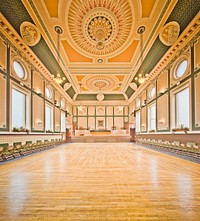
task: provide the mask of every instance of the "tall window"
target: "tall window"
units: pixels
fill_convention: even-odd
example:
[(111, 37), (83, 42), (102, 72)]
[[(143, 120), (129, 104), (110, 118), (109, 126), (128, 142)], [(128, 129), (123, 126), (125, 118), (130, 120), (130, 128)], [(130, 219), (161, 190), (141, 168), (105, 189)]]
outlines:
[(175, 94), (175, 111), (176, 123), (176, 127), (181, 127), (181, 126), (185, 127), (189, 127), (189, 88), (187, 88)]
[(64, 111), (61, 111), (61, 132), (65, 132), (66, 126), (65, 113)]
[(46, 104), (45, 109), (45, 120), (46, 118), (45, 123), (46, 121), (45, 126), (46, 130), (51, 130), (52, 132), (53, 128), (53, 108), (50, 106)]
[(140, 132), (140, 111), (137, 111), (136, 114), (136, 132)]
[(148, 107), (148, 129), (151, 130), (156, 130), (156, 107), (155, 102), (154, 104)]
[(13, 88), (12, 89), (12, 127), (26, 127), (26, 94), (23, 93)]

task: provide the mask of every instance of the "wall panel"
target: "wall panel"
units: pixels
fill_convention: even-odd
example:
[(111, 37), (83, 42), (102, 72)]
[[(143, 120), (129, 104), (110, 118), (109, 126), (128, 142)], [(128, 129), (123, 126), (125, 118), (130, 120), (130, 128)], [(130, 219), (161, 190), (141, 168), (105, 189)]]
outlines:
[(0, 110), (0, 128), (6, 128), (7, 124), (7, 101), (6, 103), (7, 99), (7, 89), (6, 82), (7, 84), (6, 77), (0, 74), (0, 103), (1, 105)]
[(199, 75), (195, 77), (195, 127), (200, 127), (200, 73)]
[(169, 109), (168, 100), (168, 94), (166, 94), (164, 95), (159, 98), (158, 97), (157, 104), (157, 129), (160, 130), (168, 130), (169, 128), (169, 118), (168, 107)]
[(33, 130), (39, 131), (43, 131), (44, 129), (44, 102), (43, 98), (42, 98), (38, 96), (33, 94), (33, 101), (32, 108), (33, 106), (32, 113), (33, 119), (32, 117), (33, 126), (32, 124)]
[(4, 44), (2, 39), (0, 39), (0, 67), (3, 67), (1, 68), (6, 69), (6, 61), (7, 51), (6, 53), (7, 49), (7, 48)]
[(60, 109), (55, 107), (54, 113), (55, 119), (55, 125), (54, 126), (55, 130), (54, 128), (55, 132), (60, 132), (61, 127), (60, 123), (61, 125), (61, 116), (60, 118), (61, 114)]

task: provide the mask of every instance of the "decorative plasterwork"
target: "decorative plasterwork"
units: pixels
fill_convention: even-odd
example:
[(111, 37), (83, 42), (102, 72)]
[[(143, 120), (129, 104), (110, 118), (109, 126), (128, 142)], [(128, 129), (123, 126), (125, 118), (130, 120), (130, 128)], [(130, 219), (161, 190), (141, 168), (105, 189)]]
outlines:
[(180, 27), (178, 23), (174, 21), (172, 22), (170, 22), (165, 25), (162, 29), (159, 35), (159, 37), (162, 43), (168, 46), (170, 46), (174, 44), (178, 38), (180, 30)]
[(101, 92), (96, 95), (98, 96), (96, 96), (98, 101), (103, 101), (104, 97), (103, 93)]
[(92, 75), (88, 75), (90, 76), (86, 76), (83, 80), (83, 85), (87, 90), (92, 91), (109, 91), (113, 90), (118, 86), (119, 82), (119, 81), (115, 76), (109, 75), (97, 75), (99, 76)]
[(25, 44), (21, 38), (21, 37), (13, 28), (1, 13), (0, 14), (0, 37), (3, 39), (14, 48), (16, 52), (18, 52), (25, 61), (30, 65), (34, 67), (35, 70), (37, 66), (37, 68), (38, 72), (53, 85), (60, 94), (63, 94), (66, 99), (71, 102), (72, 102), (72, 100), (65, 92), (62, 88), (52, 81), (51, 74), (37, 57), (29, 47)]
[(37, 27), (33, 24), (29, 22), (23, 22), (20, 26), (20, 32), (23, 40), (27, 45), (31, 46), (35, 46), (39, 41), (41, 37), (41, 35)]
[(159, 76), (166, 67), (167, 70), (167, 66), (173, 62), (180, 54), (180, 52), (186, 50), (190, 44), (193, 44), (193, 42), (192, 38), (196, 38), (195, 39), (199, 36), (200, 36), (199, 30), (200, 26), (200, 11), (194, 18), (190, 24), (180, 36), (178, 40), (169, 50), (165, 55), (159, 62), (155, 67), (149, 74), (148, 80), (141, 86), (138, 89), (129, 100), (129, 104), (141, 94), (142, 90), (143, 92), (148, 85), (150, 81), (151, 83), (155, 78)]
[(113, 0), (98, 0), (100, 1), (92, 0), (78, 0), (76, 1), (72, 1), (69, 8), (68, 19), (68, 27), (72, 38), (77, 45), (85, 51), (90, 53), (94, 55), (104, 55), (109, 54), (119, 49), (126, 41), (131, 33), (133, 23), (132, 14), (131, 8), (128, 0), (123, 0), (119, 1)]

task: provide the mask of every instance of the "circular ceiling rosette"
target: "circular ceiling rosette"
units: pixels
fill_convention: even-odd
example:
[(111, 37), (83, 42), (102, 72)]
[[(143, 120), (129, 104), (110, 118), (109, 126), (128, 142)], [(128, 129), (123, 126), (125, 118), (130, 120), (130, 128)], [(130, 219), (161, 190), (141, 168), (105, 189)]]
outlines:
[(88, 75), (90, 76), (86, 76), (83, 80), (83, 85), (87, 90), (92, 91), (111, 91), (115, 89), (118, 85), (119, 84), (119, 80), (114, 76), (108, 75), (100, 75), (96, 76), (92, 75)]
[(70, 34), (73, 40), (79, 47), (85, 51), (94, 55), (106, 55), (116, 51), (126, 42), (131, 33), (133, 22), (133, 16), (131, 8), (128, 0), (83, 0), (77, 0), (71, 2), (68, 13), (68, 26)]

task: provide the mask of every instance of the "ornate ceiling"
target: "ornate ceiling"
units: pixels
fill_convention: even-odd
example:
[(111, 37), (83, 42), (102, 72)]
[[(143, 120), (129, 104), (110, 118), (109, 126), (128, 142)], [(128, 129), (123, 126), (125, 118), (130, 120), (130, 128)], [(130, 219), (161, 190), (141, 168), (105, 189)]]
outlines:
[[(167, 35), (170, 30), (176, 30), (176, 38), (184, 29), (198, 12), (198, 1), (178, 0), (180, 1), (166, 0), (60, 0), (2, 0), (0, 8), (3, 15), (10, 23), (20, 36), (20, 27), (22, 23), (29, 22), (33, 24), (41, 34), (41, 38), (37, 44), (33, 46), (29, 44), (30, 48), (46, 67), (51, 74), (55, 74), (58, 70), (62, 77), (66, 77), (65, 82), (61, 85), (72, 100), (98, 100), (97, 95), (101, 91), (104, 95), (104, 100), (125, 100), (131, 97), (137, 89), (139, 84), (133, 80), (141, 71), (141, 64), (145, 73), (150, 73), (153, 68), (168, 50), (176, 39), (167, 39)], [(60, 63), (57, 62), (57, 35), (55, 31), (56, 26), (61, 27), (63, 31), (60, 36)], [(140, 26), (146, 27), (142, 37), (137, 31)], [(141, 62), (141, 51), (142, 49), (143, 61)], [(81, 86), (81, 95), (80, 92), (80, 84)]]
[(124, 45), (131, 34), (133, 23), (133, 12), (128, 1), (126, 0), (117, 1), (115, 0), (86, 0), (84, 1), (80, 0), (75, 1), (71, 1), (67, 15), (67, 25), (72, 39), (71, 43), (75, 43), (74, 47), (78, 46), (80, 51), (82, 49), (89, 56), (93, 55), (97, 56), (110, 54), (120, 49), (122, 45)]

